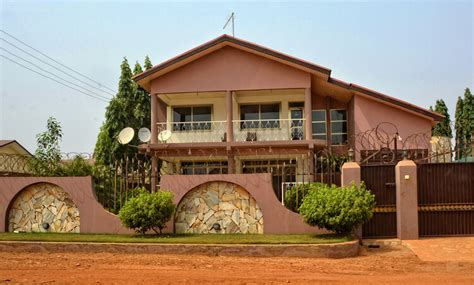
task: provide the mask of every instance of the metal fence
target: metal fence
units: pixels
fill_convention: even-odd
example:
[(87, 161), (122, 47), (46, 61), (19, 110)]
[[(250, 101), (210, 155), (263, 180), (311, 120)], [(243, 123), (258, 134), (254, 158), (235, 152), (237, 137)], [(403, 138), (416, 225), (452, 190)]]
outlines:
[(470, 235), (474, 235), (474, 163), (433, 163), (431, 164), (420, 164), (417, 166), (418, 184), (418, 201), (419, 223), (419, 232), (420, 236)]

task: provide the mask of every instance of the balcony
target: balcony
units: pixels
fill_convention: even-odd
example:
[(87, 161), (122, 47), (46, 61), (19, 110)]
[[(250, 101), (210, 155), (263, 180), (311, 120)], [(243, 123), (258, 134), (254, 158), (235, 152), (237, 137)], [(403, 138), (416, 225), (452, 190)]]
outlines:
[[(276, 119), (272, 120), (233, 120), (232, 123), (234, 142), (279, 141), (304, 140), (304, 119)], [(192, 143), (227, 142), (227, 121), (201, 121), (199, 122), (170, 122), (157, 124), (158, 134), (165, 130), (169, 130), (172, 135), (165, 141), (160, 141), (163, 143)]]

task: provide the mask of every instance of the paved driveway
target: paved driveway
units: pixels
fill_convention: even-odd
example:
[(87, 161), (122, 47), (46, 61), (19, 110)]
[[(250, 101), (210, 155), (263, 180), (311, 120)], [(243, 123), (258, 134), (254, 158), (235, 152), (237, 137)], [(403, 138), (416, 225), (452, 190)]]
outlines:
[(440, 262), (447, 261), (470, 262), (474, 262), (474, 237), (443, 237), (441, 238), (424, 238), (419, 240), (403, 241), (403, 243), (407, 246), (423, 261), (431, 261)]

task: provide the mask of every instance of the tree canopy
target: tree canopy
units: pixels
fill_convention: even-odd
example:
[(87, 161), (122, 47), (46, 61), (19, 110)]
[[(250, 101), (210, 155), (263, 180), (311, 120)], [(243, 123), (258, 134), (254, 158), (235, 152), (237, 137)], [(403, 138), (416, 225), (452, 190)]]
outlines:
[(444, 116), (445, 117), (442, 121), (437, 123), (432, 129), (432, 136), (436, 136), (447, 137), (452, 138), (452, 131), (450, 123), (450, 118), (449, 114), (448, 109), (444, 101), (445, 100), (439, 99), (441, 100), (437, 100), (435, 106), (434, 111)]
[[(134, 67), (133, 73), (126, 57), (124, 57), (120, 67), (121, 73), (118, 88), (118, 93), (111, 100), (106, 108), (105, 120), (99, 132), (94, 152), (94, 156), (98, 164), (105, 165), (111, 165), (115, 161), (132, 156), (137, 153), (137, 149), (132, 147), (119, 144), (116, 138), (121, 130), (126, 127), (130, 127), (137, 131), (141, 128), (149, 126), (150, 118), (150, 101), (149, 94), (132, 80), (132, 76), (143, 72), (141, 65), (137, 62)], [(144, 64), (146, 68), (151, 68), (151, 61), (147, 55)], [(137, 145), (140, 143), (136, 135), (130, 143), (132, 145)]]
[(471, 138), (474, 131), (474, 97), (471, 93), (470, 89), (466, 87), (463, 98), (459, 97), (458, 98), (456, 106), (455, 118), (456, 152), (456, 159), (461, 159), (465, 158), (470, 155), (472, 156), (471, 143)]

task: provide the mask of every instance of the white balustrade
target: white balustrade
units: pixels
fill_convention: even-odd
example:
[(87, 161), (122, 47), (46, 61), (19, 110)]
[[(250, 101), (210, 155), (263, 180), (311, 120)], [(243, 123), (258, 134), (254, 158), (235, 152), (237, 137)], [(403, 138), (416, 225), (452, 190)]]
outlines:
[[(269, 141), (277, 141), (300, 140), (304, 140), (304, 119), (274, 119), (272, 120), (233, 120), (232, 124), (233, 128), (234, 141), (240, 142)], [(170, 122), (157, 124), (158, 134), (165, 130), (171, 131), (171, 136), (165, 143), (182, 143), (205, 142), (226, 142), (227, 121), (202, 121), (200, 122)]]

